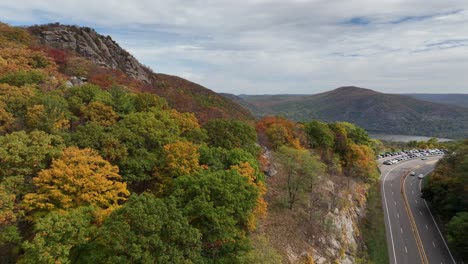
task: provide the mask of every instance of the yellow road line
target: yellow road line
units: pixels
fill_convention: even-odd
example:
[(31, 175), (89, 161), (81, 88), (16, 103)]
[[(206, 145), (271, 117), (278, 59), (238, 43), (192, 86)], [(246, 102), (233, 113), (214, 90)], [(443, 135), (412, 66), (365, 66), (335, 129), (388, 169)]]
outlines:
[(403, 197), (405, 208), (409, 217), (410, 222), (411, 226), (416, 242), (419, 254), (421, 258), (421, 260), (423, 264), (427, 264), (429, 263), (425, 252), (423, 244), (418, 231), (417, 228), (416, 224), (407, 199), (406, 194), (404, 190), (404, 186), (406, 179), (409, 174), (410, 173), (406, 173), (403, 177), (400, 178), (400, 187)]

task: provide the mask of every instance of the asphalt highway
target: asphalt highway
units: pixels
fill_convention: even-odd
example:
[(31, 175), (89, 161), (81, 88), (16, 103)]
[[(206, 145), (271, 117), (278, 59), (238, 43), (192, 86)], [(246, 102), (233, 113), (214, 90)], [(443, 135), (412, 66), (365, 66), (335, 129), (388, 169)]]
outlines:
[[(418, 179), (419, 174), (427, 175), (433, 170), (436, 163), (440, 156), (431, 156), (426, 160), (416, 159), (405, 161), (392, 165), (380, 165), (382, 185), (382, 199), (386, 229), (387, 245), (391, 264), (395, 264), (440, 263), (446, 264), (451, 263), (456, 263), (448, 248), (434, 219), (426, 203), (421, 197), (421, 187), (422, 180)], [(417, 175), (413, 176), (408, 175), (410, 171), (415, 171)]]

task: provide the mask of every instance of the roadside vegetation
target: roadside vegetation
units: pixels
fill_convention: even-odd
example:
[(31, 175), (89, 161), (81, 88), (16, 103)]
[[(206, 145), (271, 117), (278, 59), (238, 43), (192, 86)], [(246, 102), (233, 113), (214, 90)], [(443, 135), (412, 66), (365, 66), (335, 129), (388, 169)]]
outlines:
[(380, 263), (384, 264), (389, 262), (385, 229), (384, 214), (382, 205), (380, 184), (374, 183), (369, 188), (367, 196), (367, 205), (366, 216), (360, 226), (361, 229), (365, 247), (362, 252), (361, 263)]
[(457, 142), (451, 146), (450, 153), (439, 161), (434, 171), (425, 183), (422, 191), (424, 199), (428, 201), (431, 207), (431, 211), (433, 211), (437, 217), (445, 226), (445, 233), (449, 246), (453, 250), (463, 259), (468, 259), (468, 224), (468, 140), (461, 142)]

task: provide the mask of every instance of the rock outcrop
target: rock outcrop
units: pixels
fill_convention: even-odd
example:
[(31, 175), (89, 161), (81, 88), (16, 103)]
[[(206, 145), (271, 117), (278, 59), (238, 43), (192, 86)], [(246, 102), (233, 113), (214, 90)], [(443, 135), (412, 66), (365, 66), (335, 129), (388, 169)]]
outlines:
[(63, 25), (57, 23), (40, 26), (34, 26), (29, 28), (30, 32), (36, 36), (42, 44), (53, 48), (69, 50), (86, 58), (95, 63), (99, 66), (118, 69), (134, 78), (150, 84), (152, 72), (144, 66), (135, 58), (121, 47), (109, 36), (103, 36), (99, 34), (93, 29), (86, 27), (82, 27)]
[[(142, 64), (128, 52), (121, 47), (109, 36), (105, 36), (101, 35), (91, 28), (65, 25), (54, 23), (55, 24), (39, 25), (27, 28), (38, 40), (39, 43), (50, 48), (70, 51), (79, 57), (83, 57), (99, 66), (112, 69), (117, 69), (129, 76), (146, 84), (139, 87), (140, 91), (156, 93), (158, 95), (166, 99), (171, 107), (176, 109), (181, 112), (190, 112), (195, 114), (201, 123), (205, 122), (212, 119), (234, 119), (239, 120), (252, 121), (254, 118), (249, 111), (231, 100), (222, 96), (207, 88), (179, 77), (154, 72)], [(70, 80), (69, 85), (80, 85)]]

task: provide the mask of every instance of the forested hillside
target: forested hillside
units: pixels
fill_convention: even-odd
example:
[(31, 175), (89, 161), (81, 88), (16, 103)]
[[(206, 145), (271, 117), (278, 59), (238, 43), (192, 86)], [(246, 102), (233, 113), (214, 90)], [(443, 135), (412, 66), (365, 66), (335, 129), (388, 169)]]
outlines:
[(444, 104), (454, 105), (466, 108), (468, 108), (468, 94), (430, 94), (417, 93), (413, 94), (403, 94), (403, 95), (412, 97), (416, 99), (432, 102)]
[(240, 97), (253, 106), (249, 108), (253, 111), (260, 110), (256, 115), (282, 115), (295, 121), (306, 121), (312, 119), (318, 119), (328, 122), (345, 121), (357, 124), (370, 132), (375, 133), (395, 134), (453, 138), (463, 138), (468, 136), (468, 108), (419, 100), (407, 96), (381, 93), (368, 89), (356, 87), (341, 87), (334, 90), (314, 95), (244, 95)]
[[(193, 113), (183, 113), (169, 107), (165, 99), (151, 93), (139, 92), (142, 83), (122, 73), (100, 67), (85, 59), (36, 45), (33, 37), (26, 31), (1, 24), (0, 29), (0, 251), (0, 263), (41, 263), (228, 263), (245, 262), (253, 252), (247, 234), (256, 227), (257, 220), (265, 214), (266, 204), (263, 199), (264, 180), (257, 161), (256, 133), (251, 125), (238, 121), (215, 120), (206, 122), (204, 129)], [(223, 138), (220, 142), (216, 138), (227, 129), (235, 130), (240, 139)], [(87, 72), (87, 83), (77, 83), (72, 77), (83, 71)]]
[(463, 142), (460, 142), (451, 148), (452, 152), (440, 160), (432, 174), (425, 183), (422, 191), (424, 199), (428, 201), (436, 215), (445, 225), (449, 246), (453, 249), (464, 259), (468, 259), (468, 242), (466, 238), (468, 237), (468, 143), (468, 139)]

